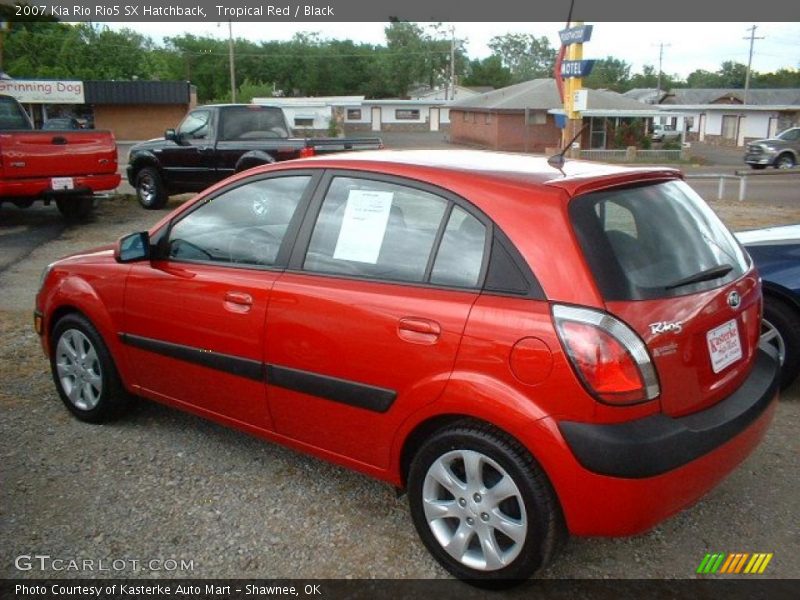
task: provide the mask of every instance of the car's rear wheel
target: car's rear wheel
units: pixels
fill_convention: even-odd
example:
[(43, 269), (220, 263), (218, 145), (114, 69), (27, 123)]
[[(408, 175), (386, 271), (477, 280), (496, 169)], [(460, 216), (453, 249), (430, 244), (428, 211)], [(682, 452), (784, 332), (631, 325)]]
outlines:
[(800, 313), (784, 301), (772, 296), (765, 296), (764, 313), (762, 323), (761, 342), (772, 345), (777, 351), (782, 364), (781, 369), (781, 388), (785, 389), (795, 380), (800, 372)]
[(137, 173), (135, 179), (135, 185), (138, 201), (145, 209), (161, 209), (166, 205), (168, 198), (165, 186), (157, 169), (153, 167), (143, 167)]
[(791, 154), (786, 153), (779, 155), (774, 164), (776, 169), (789, 169), (795, 167), (795, 161)]
[(546, 477), (529, 453), (516, 441), (491, 427), (468, 423), (438, 431), (419, 448), (410, 466), (408, 477), (408, 493), (413, 521), (423, 542), (435, 558), (453, 575), (478, 585), (509, 585), (526, 579), (549, 561), (563, 532), (561, 516), (555, 495)]
[(94, 326), (83, 316), (76, 314), (70, 314), (61, 318), (55, 325), (51, 338), (52, 345), (50, 354), (52, 375), (59, 395), (67, 408), (78, 418), (84, 421), (95, 423), (105, 422), (120, 416), (129, 405), (130, 398), (124, 389), (108, 349)]

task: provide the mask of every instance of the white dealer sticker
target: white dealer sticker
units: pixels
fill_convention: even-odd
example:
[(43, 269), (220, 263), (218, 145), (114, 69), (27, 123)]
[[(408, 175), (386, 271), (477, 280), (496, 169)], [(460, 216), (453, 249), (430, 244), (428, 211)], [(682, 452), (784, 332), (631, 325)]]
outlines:
[(394, 193), (390, 192), (358, 190), (353, 190), (349, 193), (342, 224), (333, 256), (334, 259), (376, 264), (381, 249), (389, 218)]
[(739, 336), (737, 323), (735, 319), (727, 322), (722, 325), (711, 330), (707, 334), (707, 343), (714, 373), (718, 373), (741, 358), (742, 358), (742, 350)]

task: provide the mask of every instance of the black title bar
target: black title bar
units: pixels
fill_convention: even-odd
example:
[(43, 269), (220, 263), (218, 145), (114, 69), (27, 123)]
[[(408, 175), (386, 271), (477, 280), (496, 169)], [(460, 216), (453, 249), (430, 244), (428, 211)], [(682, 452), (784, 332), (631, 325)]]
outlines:
[[(11, 20), (26, 20), (34, 17), (51, 16), (63, 21), (92, 21), (145, 22), (150, 21), (201, 22), (242, 21), (307, 22), (386, 22), (392, 19), (422, 22), (566, 22), (569, 9), (568, 0), (493, 0), (489, 2), (466, 2), (462, 0), (331, 0), (269, 0), (265, 2), (245, 0), (85, 0), (39, 0), (4, 8), (3, 13)], [(789, 0), (730, 0), (724, 3), (689, 0), (576, 0), (573, 12), (573, 21), (624, 22), (673, 22), (800, 21), (800, 2)]]

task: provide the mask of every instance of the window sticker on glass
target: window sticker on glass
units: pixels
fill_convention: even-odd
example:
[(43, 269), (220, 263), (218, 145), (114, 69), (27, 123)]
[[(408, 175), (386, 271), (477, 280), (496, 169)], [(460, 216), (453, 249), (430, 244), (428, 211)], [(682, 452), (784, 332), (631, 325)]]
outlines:
[(342, 224), (333, 256), (334, 259), (352, 261), (373, 264), (377, 263), (389, 219), (394, 193), (390, 192), (359, 190), (351, 190), (348, 195)]

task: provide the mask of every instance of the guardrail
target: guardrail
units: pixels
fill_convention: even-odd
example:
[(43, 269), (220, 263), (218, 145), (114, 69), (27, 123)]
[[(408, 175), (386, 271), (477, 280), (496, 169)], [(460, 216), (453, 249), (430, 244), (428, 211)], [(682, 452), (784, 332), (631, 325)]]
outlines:
[(585, 150), (580, 150), (580, 158), (588, 160), (655, 163), (663, 161), (679, 161), (683, 155), (681, 149), (671, 150), (654, 149), (646, 150), (631, 147), (627, 149), (605, 150), (607, 149)]
[(717, 199), (722, 200), (724, 196), (726, 180), (734, 180), (738, 181), (738, 200), (743, 201), (747, 192), (748, 178), (753, 177), (770, 177), (792, 175), (800, 175), (800, 168), (794, 168), (790, 169), (760, 170), (737, 170), (732, 174), (707, 174), (703, 173), (685, 174), (686, 179), (719, 179)]

